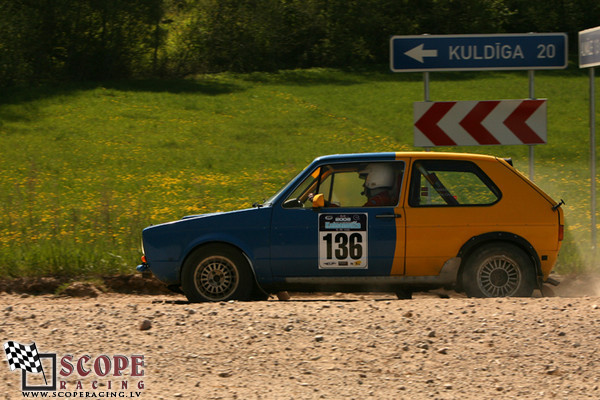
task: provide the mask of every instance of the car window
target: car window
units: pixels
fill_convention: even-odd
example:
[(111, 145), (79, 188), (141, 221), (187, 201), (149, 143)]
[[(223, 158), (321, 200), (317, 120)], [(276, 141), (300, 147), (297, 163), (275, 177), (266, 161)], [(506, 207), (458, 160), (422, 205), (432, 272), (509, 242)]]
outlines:
[(350, 171), (339, 171), (331, 174), (322, 181), (320, 192), (324, 194), (325, 199), (337, 207), (361, 207), (365, 202), (365, 198), (362, 186), (364, 181), (355, 170)]
[(419, 160), (414, 163), (413, 168), (409, 199), (409, 205), (415, 207), (426, 206), (492, 205), (501, 198), (501, 192), (491, 180), (476, 164), (466, 161), (440, 160)]
[(397, 205), (402, 184), (404, 169), (404, 162), (397, 161), (393, 162), (355, 163), (332, 164), (321, 167), (314, 171), (302, 182), (297, 186), (284, 202), (283, 206), (287, 208), (312, 208), (312, 196), (319, 193), (324, 195), (325, 206), (333, 208), (342, 207), (360, 208), (365, 207), (389, 207)]

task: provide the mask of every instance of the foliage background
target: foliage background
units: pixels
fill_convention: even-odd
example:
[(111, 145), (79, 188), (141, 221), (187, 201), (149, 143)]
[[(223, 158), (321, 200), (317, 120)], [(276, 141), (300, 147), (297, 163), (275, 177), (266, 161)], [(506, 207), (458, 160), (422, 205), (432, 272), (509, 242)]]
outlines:
[[(45, 275), (89, 275), (130, 271), (140, 258), (140, 232), (144, 227), (193, 214), (242, 208), (269, 196), (316, 156), (333, 153), (412, 150), (412, 102), (422, 100), (423, 84), (420, 74), (391, 74), (388, 69), (390, 35), (525, 32), (568, 32), (572, 59), (577, 49), (577, 31), (599, 25), (600, 3), (596, 0), (79, 0), (1, 0), (0, 5), (0, 253), (0, 276)], [(589, 239), (588, 80), (585, 72), (573, 66), (565, 71), (540, 71), (536, 73), (536, 95), (549, 100), (549, 144), (536, 147), (536, 182), (553, 197), (566, 199), (567, 237), (559, 260), (558, 271), (572, 272), (595, 266), (597, 260)], [(528, 97), (526, 72), (432, 73), (431, 97), (438, 101)], [(526, 171), (527, 151), (526, 146), (445, 148), (513, 157), (517, 168)]]
[(316, 67), (343, 67), (370, 64), (386, 64), (389, 57), (388, 43), (390, 35), (528, 32), (568, 32), (573, 53), (577, 48), (577, 31), (599, 25), (600, 17), (600, 3), (596, 0), (126, 0), (3, 0), (0, 4), (0, 86), (52, 80), (93, 80), (138, 77), (176, 77), (192, 74), (228, 71), (243, 72)]
[[(204, 74), (190, 79), (133, 80), (44, 85), (40, 87), (4, 89), (0, 94), (0, 276), (47, 275), (78, 276), (121, 272), (130, 273), (139, 262), (141, 230), (150, 225), (175, 220), (185, 215), (242, 209), (271, 196), (313, 159), (324, 154), (413, 150), (412, 103), (423, 98), (423, 84), (421, 74), (393, 74), (384, 68), (352, 71), (317, 68), (274, 72)], [(590, 250), (589, 131), (587, 87), (589, 78), (577, 68), (562, 71), (537, 71), (535, 80), (537, 96), (548, 99), (548, 144), (535, 146), (535, 182), (556, 200), (564, 198), (567, 238), (562, 247), (557, 270), (563, 273), (595, 268), (594, 253)], [(527, 71), (510, 72), (436, 73), (431, 76), (431, 97), (437, 101), (528, 97)], [(435, 149), (440, 150), (483, 153), (513, 158), (517, 169), (528, 174), (528, 146), (473, 146)]]

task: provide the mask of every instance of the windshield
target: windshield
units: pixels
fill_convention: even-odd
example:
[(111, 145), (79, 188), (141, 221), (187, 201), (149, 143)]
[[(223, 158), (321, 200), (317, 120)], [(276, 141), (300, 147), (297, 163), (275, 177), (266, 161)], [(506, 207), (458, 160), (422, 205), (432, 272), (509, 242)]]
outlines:
[(298, 177), (304, 173), (304, 172), (308, 167), (308, 166), (304, 169), (293, 178), (289, 180), (287, 184), (286, 184), (280, 189), (272, 196), (263, 202), (263, 205), (268, 205), (272, 204), (275, 199), (279, 196), (279, 194), (286, 190)]
[(404, 171), (404, 161), (392, 161), (380, 162), (376, 161), (367, 163), (363, 162), (348, 163), (344, 162), (328, 164), (317, 168), (301, 182), (296, 187), (282, 204), (283, 208), (313, 208), (313, 197), (317, 194), (323, 195), (326, 207), (394, 207), (398, 202)]

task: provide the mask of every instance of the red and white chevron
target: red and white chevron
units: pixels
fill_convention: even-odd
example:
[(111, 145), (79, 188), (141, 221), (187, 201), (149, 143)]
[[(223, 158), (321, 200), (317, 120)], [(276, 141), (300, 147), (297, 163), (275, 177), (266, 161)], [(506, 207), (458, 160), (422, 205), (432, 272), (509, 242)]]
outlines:
[(546, 99), (541, 100), (514, 100), (480, 101), (432, 102), (414, 102), (414, 146), (421, 147), (446, 146), (540, 144), (547, 143), (547, 110)]

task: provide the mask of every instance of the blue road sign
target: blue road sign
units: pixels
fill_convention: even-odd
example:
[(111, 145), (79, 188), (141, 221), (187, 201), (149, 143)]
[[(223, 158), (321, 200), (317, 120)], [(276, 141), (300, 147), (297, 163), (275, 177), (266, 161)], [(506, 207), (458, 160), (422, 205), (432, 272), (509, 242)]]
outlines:
[(595, 28), (590, 29), (579, 32), (579, 64), (581, 69), (582, 68), (600, 66), (600, 26)]
[(524, 70), (557, 69), (566, 68), (568, 63), (567, 38), (566, 33), (532, 33), (530, 34), (493, 34), (471, 35), (439, 35), (393, 36), (390, 40), (390, 66), (392, 71), (397, 72), (437, 71), (500, 70)]

